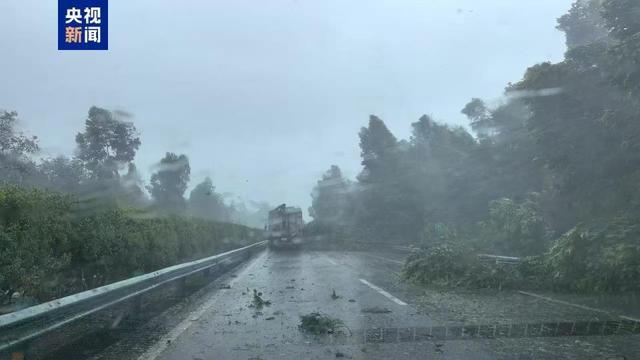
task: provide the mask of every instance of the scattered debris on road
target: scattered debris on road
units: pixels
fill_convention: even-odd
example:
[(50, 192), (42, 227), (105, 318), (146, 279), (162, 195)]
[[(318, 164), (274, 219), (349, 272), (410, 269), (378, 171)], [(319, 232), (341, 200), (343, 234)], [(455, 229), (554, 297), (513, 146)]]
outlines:
[(266, 320), (273, 320), (276, 318), (274, 316), (270, 316), (266, 318), (264, 319)]
[(318, 312), (313, 312), (306, 315), (301, 315), (301, 324), (299, 325), (299, 329), (305, 332), (314, 334), (316, 335), (331, 334), (335, 333), (345, 326), (341, 319), (332, 318), (326, 315), (322, 314)]
[(262, 292), (259, 292), (255, 289), (253, 289), (253, 301), (251, 305), (250, 306), (260, 309), (264, 306), (268, 306), (272, 303), (268, 300), (264, 300), (262, 297)]
[(333, 300), (337, 300), (338, 299), (342, 297), (338, 295), (337, 295), (335, 291), (335, 289), (333, 289), (331, 296), (331, 297)]
[(228, 284), (224, 284), (219, 287), (221, 289), (231, 289), (231, 286)]
[(348, 302), (356, 303), (355, 302), (357, 301), (354, 299), (349, 299)]

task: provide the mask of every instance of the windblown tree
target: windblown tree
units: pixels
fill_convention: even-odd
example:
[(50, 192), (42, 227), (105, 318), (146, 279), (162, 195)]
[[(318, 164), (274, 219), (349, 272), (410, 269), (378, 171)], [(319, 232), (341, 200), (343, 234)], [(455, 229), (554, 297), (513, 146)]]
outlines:
[(375, 116), (371, 115), (367, 127), (363, 127), (359, 134), (363, 169), (357, 178), (360, 185), (355, 189), (358, 193), (354, 211), (354, 220), (361, 232), (361, 236), (380, 241), (394, 241), (415, 235), (415, 218), (420, 212), (416, 212), (411, 199), (412, 195), (403, 179), (403, 175), (407, 173), (406, 151), (410, 145), (405, 141), (398, 141), (394, 135), (390, 132), (383, 121)]
[(412, 135), (410, 141), (411, 146), (407, 155), (409, 165), (405, 173), (399, 175), (407, 184), (405, 189), (414, 196), (407, 196), (408, 201), (413, 203), (412, 208), (421, 215), (414, 219), (413, 226), (416, 232), (424, 225), (439, 223), (458, 223), (478, 214), (483, 214), (482, 210), (478, 211), (478, 202), (487, 202), (483, 199), (478, 200), (474, 197), (472, 192), (479, 184), (474, 173), (468, 170), (478, 168), (469, 161), (469, 156), (476, 148), (476, 144), (473, 138), (463, 128), (452, 128), (443, 124), (439, 124), (427, 115), (423, 115), (417, 122), (412, 123)]
[(127, 171), (120, 179), (120, 186), (122, 190), (120, 196), (126, 197), (128, 203), (137, 206), (143, 206), (147, 205), (149, 199), (144, 190), (144, 183), (142, 177), (134, 163), (129, 163)]
[(38, 140), (36, 136), (29, 137), (17, 130), (18, 114), (13, 111), (0, 111), (0, 181), (18, 184), (22, 184), (27, 183), (30, 179), (36, 175), (35, 165), (31, 159), (30, 156), (36, 153), (39, 149), (37, 141)]
[(565, 32), (566, 38), (566, 45), (569, 49), (599, 42), (607, 42), (612, 40), (609, 36), (609, 32), (604, 23), (602, 15), (603, 7), (602, 8), (603, 0), (578, 0), (572, 4), (572, 6), (568, 13), (559, 18), (557, 29)]
[(228, 210), (231, 222), (257, 228), (263, 228), (267, 221), (269, 211), (275, 207), (266, 202), (250, 201), (248, 206), (242, 201), (231, 201), (228, 207)]
[(92, 203), (102, 203), (121, 204), (137, 206), (141, 204), (143, 194), (128, 186), (131, 182), (131, 175), (124, 179), (120, 171), (129, 170), (137, 150), (141, 143), (135, 126), (130, 122), (122, 120), (119, 115), (105, 109), (94, 107), (90, 108), (85, 124), (85, 130), (76, 135), (76, 158), (82, 162), (88, 177), (83, 186), (76, 190), (82, 200)]
[(635, 1), (613, 0), (603, 2), (603, 14), (606, 28), (619, 42), (597, 42), (570, 49), (566, 52), (565, 60), (557, 64), (543, 63), (528, 69), (523, 80), (514, 86), (515, 90), (532, 91), (553, 88), (562, 90), (556, 95), (530, 97), (523, 100), (533, 113), (528, 121), (528, 128), (534, 140), (535, 147), (532, 151), (552, 173), (548, 208), (553, 212), (552, 217), (559, 228), (565, 230), (580, 221), (609, 216), (618, 211), (628, 211), (640, 204), (635, 185), (640, 177), (640, 128), (637, 117), (640, 112), (638, 92), (640, 80), (638, 61), (640, 57), (640, 46), (639, 19), (626, 16), (638, 12), (639, 6)]
[[(534, 150), (534, 140), (527, 128), (527, 122), (531, 114), (528, 108), (519, 96), (507, 90), (506, 94), (507, 100), (495, 108), (489, 110), (480, 99), (474, 99), (461, 111), (469, 117), (471, 127), (478, 136), (478, 146), (469, 154), (466, 171), (474, 183), (474, 188), (469, 190), (482, 197), (477, 199), (484, 204), (491, 200), (504, 197), (523, 200), (527, 193), (541, 190), (544, 176), (544, 170), (540, 163), (536, 161)], [(482, 110), (482, 120), (478, 122), (478, 116), (468, 110), (475, 102)]]
[(350, 185), (348, 181), (344, 179), (340, 168), (336, 165), (331, 165), (330, 169), (325, 172), (312, 191), (312, 204), (309, 210), (310, 216), (314, 218), (314, 221), (318, 221), (322, 223), (339, 224), (347, 222), (349, 214), (349, 197)]
[(190, 192), (189, 201), (189, 212), (192, 216), (220, 221), (230, 221), (230, 212), (228, 208), (225, 204), (221, 195), (215, 191), (211, 178), (207, 177)]
[(87, 180), (88, 176), (81, 160), (75, 158), (71, 159), (64, 156), (56, 156), (58, 157), (43, 159), (38, 166), (39, 171), (45, 179), (43, 187), (49, 188), (68, 193), (77, 192), (80, 188)]
[(141, 143), (135, 126), (131, 123), (120, 120), (110, 111), (95, 106), (90, 108), (87, 120), (85, 122), (85, 131), (76, 134), (77, 152), (77, 158), (83, 161), (92, 179), (106, 180), (117, 179), (119, 175), (118, 171), (125, 168), (132, 162)]
[(484, 102), (484, 101), (478, 98), (472, 98), (470, 102), (465, 105), (465, 107), (460, 111), (469, 118), (471, 127), (475, 132), (479, 139), (488, 139), (493, 134), (494, 129), (491, 123), (491, 115), (490, 111)]
[(362, 127), (359, 134), (363, 171), (357, 178), (362, 182), (367, 183), (371, 183), (383, 180), (389, 172), (388, 170), (394, 166), (394, 162), (397, 158), (398, 150), (398, 142), (396, 138), (389, 130), (384, 122), (379, 118), (374, 115), (370, 115), (368, 127)]
[(157, 171), (151, 176), (150, 185), (147, 187), (155, 203), (155, 207), (160, 213), (171, 214), (179, 214), (184, 213), (186, 206), (184, 195), (190, 179), (190, 167), (188, 159), (186, 155), (177, 155), (169, 151), (157, 166)]

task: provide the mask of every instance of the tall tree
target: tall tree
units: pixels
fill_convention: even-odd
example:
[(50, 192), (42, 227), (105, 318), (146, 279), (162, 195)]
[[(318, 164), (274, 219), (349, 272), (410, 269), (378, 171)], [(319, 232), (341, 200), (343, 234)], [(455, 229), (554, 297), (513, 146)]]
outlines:
[(145, 206), (148, 202), (147, 194), (143, 191), (144, 187), (142, 177), (134, 163), (129, 163), (127, 172), (120, 179), (120, 186), (122, 190), (119, 196), (121, 198), (121, 202), (131, 205), (138, 206)]
[(35, 153), (38, 149), (37, 138), (36, 136), (28, 137), (16, 129), (17, 119), (17, 112), (0, 111), (0, 155), (5, 156), (12, 154), (22, 156)]
[(310, 215), (315, 220), (324, 223), (330, 223), (332, 224), (343, 223), (347, 221), (348, 210), (349, 182), (344, 178), (340, 169), (337, 165), (331, 165), (330, 169), (325, 172), (317, 183), (312, 192), (312, 204), (309, 210)]
[(474, 99), (461, 111), (468, 116), (473, 130), (477, 133), (480, 140), (476, 150), (469, 156), (466, 172), (473, 173), (469, 178), (475, 178), (477, 188), (486, 194), (485, 201), (503, 197), (516, 198), (523, 196), (532, 191), (541, 191), (544, 173), (540, 163), (535, 161), (534, 150), (534, 140), (527, 128), (527, 122), (531, 114), (525, 103), (518, 96), (508, 97), (511, 93), (508, 88), (506, 92), (508, 100), (493, 109), (489, 109), (483, 105), (482, 121), (478, 122), (476, 116), (466, 110), (474, 103), (482, 100)]
[(396, 138), (388, 129), (386, 125), (381, 119), (374, 115), (370, 115), (368, 127), (362, 127), (359, 134), (360, 138), (360, 143), (363, 171), (359, 176), (359, 179), (364, 182), (371, 181), (375, 181), (385, 173), (387, 167), (391, 165), (397, 152), (398, 142)]
[(640, 31), (640, 3), (636, 0), (603, 0), (601, 15), (605, 18), (606, 27), (610, 33), (618, 39), (625, 40), (637, 36)]
[(141, 143), (135, 126), (131, 123), (120, 120), (110, 111), (93, 106), (89, 109), (88, 117), (85, 123), (85, 131), (76, 134), (77, 152), (77, 157), (83, 161), (93, 179), (117, 179), (119, 169), (124, 168), (134, 159), (137, 150)]
[(639, 211), (640, 199), (635, 189), (640, 174), (640, 127), (636, 118), (639, 112), (640, 74), (637, 63), (640, 56), (640, 20), (632, 15), (640, 11), (638, 1), (608, 0), (602, 3), (602, 15), (608, 31), (618, 41), (612, 42), (598, 42), (572, 48), (567, 51), (564, 61), (556, 64), (544, 63), (529, 68), (522, 81), (514, 85), (514, 89), (529, 92), (553, 88), (562, 90), (554, 96), (536, 96), (522, 99), (531, 111), (531, 116), (527, 121), (527, 128), (534, 141), (533, 155), (550, 171), (549, 182), (545, 206), (558, 229), (565, 230), (579, 221), (588, 221), (620, 212)]
[(421, 219), (416, 219), (416, 227), (422, 226), (421, 220), (431, 223), (444, 222), (458, 222), (469, 220), (467, 215), (475, 213), (479, 215), (477, 203), (483, 202), (482, 206), (486, 205), (486, 200), (482, 199), (478, 200), (473, 191), (479, 187), (477, 166), (469, 161), (470, 154), (477, 149), (477, 144), (470, 134), (462, 128), (453, 128), (443, 124), (439, 124), (427, 115), (423, 115), (417, 122), (412, 123), (412, 135), (410, 141), (411, 147), (408, 153), (409, 164), (404, 178), (407, 185), (404, 190), (414, 196), (407, 196), (407, 200), (420, 215)]
[(32, 154), (36, 153), (39, 149), (36, 136), (29, 137), (17, 130), (18, 114), (13, 111), (0, 111), (0, 182), (7, 182), (21, 184), (29, 183), (37, 175), (34, 162), (29, 158)]
[(177, 155), (168, 151), (165, 156), (157, 166), (157, 171), (151, 176), (150, 185), (147, 187), (156, 204), (158, 210), (162, 213), (180, 213), (184, 212), (186, 205), (184, 194), (187, 188), (190, 177), (190, 168), (188, 159), (186, 155)]
[(490, 121), (490, 112), (483, 100), (476, 98), (472, 98), (471, 101), (460, 111), (469, 118), (471, 127), (476, 133), (480, 139), (484, 139), (492, 134), (494, 129)]
[(229, 209), (224, 202), (221, 195), (216, 192), (211, 179), (212, 178), (206, 177), (203, 181), (194, 187), (189, 196), (189, 211), (192, 216), (220, 221), (229, 221), (230, 219)]
[(371, 115), (367, 127), (363, 127), (359, 133), (363, 170), (358, 176), (359, 186), (356, 188), (358, 192), (357, 203), (353, 210), (355, 222), (362, 231), (362, 236), (387, 241), (399, 241), (399, 239), (409, 237), (413, 234), (416, 212), (412, 211), (411, 192), (407, 190), (407, 185), (403, 178), (407, 171), (406, 152), (409, 145), (406, 141), (398, 141), (394, 135), (390, 132), (383, 121), (375, 116)]
[(83, 185), (87, 178), (86, 170), (83, 165), (82, 161), (78, 159), (70, 159), (64, 156), (58, 156), (53, 158), (43, 159), (38, 166), (40, 173), (44, 176), (45, 182), (44, 186), (68, 193), (77, 192)]
[(598, 42), (608, 42), (612, 40), (606, 27), (602, 17), (603, 6), (602, 6), (603, 0), (578, 0), (573, 3), (569, 12), (558, 19), (558, 29), (566, 33), (566, 46), (570, 49)]

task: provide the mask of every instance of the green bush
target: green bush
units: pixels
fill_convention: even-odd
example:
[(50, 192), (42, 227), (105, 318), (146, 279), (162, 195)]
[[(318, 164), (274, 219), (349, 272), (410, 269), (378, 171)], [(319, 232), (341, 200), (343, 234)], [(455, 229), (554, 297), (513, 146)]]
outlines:
[(403, 276), (410, 281), (425, 285), (436, 285), (454, 287), (494, 288), (499, 289), (518, 286), (523, 279), (518, 267), (511, 264), (499, 264), (481, 261), (475, 253), (457, 244), (444, 243), (439, 245), (413, 252), (406, 261), (403, 270)]
[(622, 216), (588, 226), (584, 225), (578, 225), (555, 241), (551, 248), (542, 258), (545, 274), (556, 288), (580, 291), (640, 291), (640, 285), (640, 219), (628, 216)]
[(138, 274), (150, 272), (171, 265), (221, 252), (259, 240), (261, 232), (239, 225), (197, 219), (174, 217), (150, 217), (146, 214), (132, 209), (121, 209), (107, 206), (90, 212), (83, 211), (85, 205), (70, 196), (50, 191), (7, 186), (0, 188), (0, 291), (7, 296), (16, 291), (42, 300), (46, 300), (109, 283)]
[(474, 248), (470, 246), (455, 245), (463, 242), (445, 243), (415, 252), (408, 258), (403, 270), (405, 278), (423, 284), (434, 284), (480, 288), (540, 288), (567, 291), (592, 292), (613, 292), (640, 291), (640, 219), (628, 216), (621, 216), (587, 226), (579, 225), (558, 238), (544, 254), (525, 258), (518, 265), (482, 262), (476, 257)]
[(447, 244), (433, 246), (433, 247), (412, 252), (406, 261), (403, 271), (404, 277), (421, 284), (450, 284), (457, 283), (465, 274), (467, 270), (469, 262), (473, 259), (459, 248), (459, 247)]
[(474, 226), (474, 233), (479, 243), (488, 251), (493, 253), (516, 256), (523, 256), (540, 255), (547, 250), (549, 243), (547, 227), (542, 217), (540, 194), (536, 193), (529, 193), (526, 199), (519, 203), (507, 198), (500, 199), (489, 202), (489, 217), (486, 221), (480, 222)]

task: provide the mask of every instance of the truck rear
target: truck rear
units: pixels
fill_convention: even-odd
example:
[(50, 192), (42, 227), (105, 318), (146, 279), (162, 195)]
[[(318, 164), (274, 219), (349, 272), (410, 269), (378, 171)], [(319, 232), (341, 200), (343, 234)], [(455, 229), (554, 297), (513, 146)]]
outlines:
[(269, 212), (266, 235), (269, 243), (269, 247), (274, 249), (283, 248), (299, 248), (302, 244), (302, 232), (304, 225), (301, 208), (295, 207), (287, 207), (286, 204), (282, 204)]

